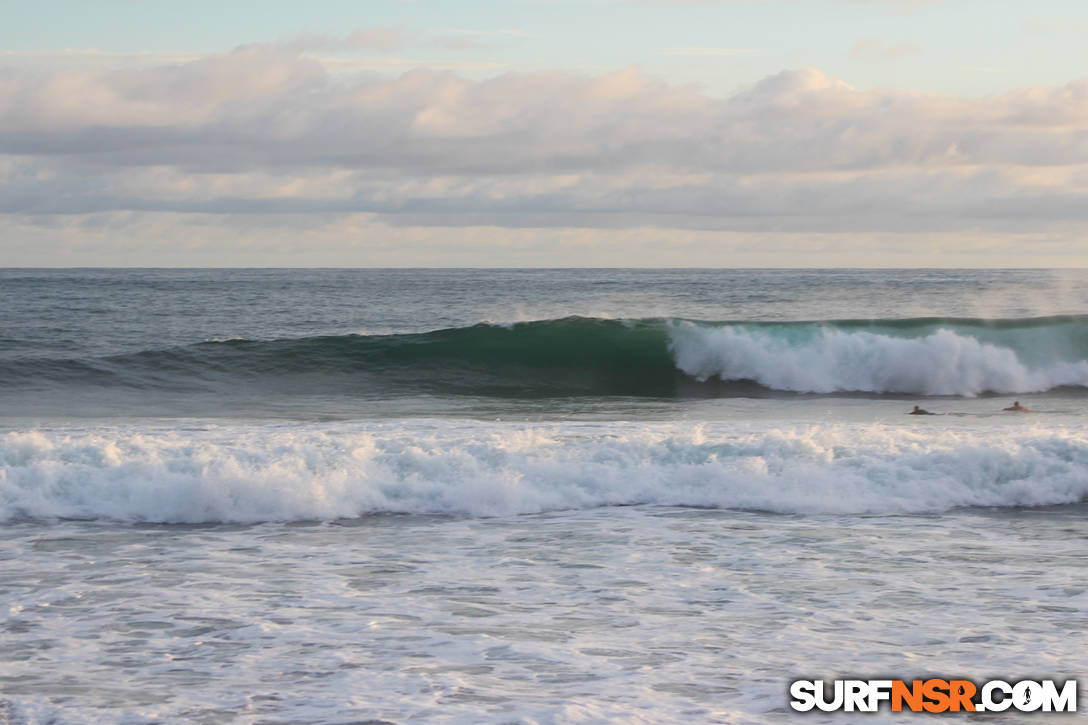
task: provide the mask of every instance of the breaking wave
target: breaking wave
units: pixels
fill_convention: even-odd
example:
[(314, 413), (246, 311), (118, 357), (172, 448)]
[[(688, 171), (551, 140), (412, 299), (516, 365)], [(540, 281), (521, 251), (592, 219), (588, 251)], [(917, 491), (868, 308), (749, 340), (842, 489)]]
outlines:
[(925, 431), (878, 425), (773, 428), (719, 424), (611, 423), (512, 424), (418, 420), (348, 425), (229, 426), (190, 430), (131, 427), (13, 432), (0, 436), (0, 520), (56, 518), (181, 523), (329, 520), (386, 512), (491, 516), (621, 505), (655, 505), (713, 507), (799, 514), (914, 513), (973, 506), (1011, 507), (1075, 503), (1088, 498), (1088, 436), (1082, 427), (1034, 430), (952, 428)]
[(796, 322), (709, 322), (658, 319), (612, 320), (576, 317), (502, 325), (488, 324), (411, 334), (325, 336), (295, 339), (211, 341), (184, 347), (85, 359), (10, 359), (0, 363), (0, 388), (34, 389), (78, 386), (233, 393), (240, 390), (265, 390), (283, 394), (299, 391), (355, 396), (442, 394), (509, 397), (532, 396), (634, 396), (667, 397), (759, 394), (759, 390), (789, 393), (848, 393), (975, 396), (984, 393), (1026, 394), (1064, 387), (1088, 387), (1088, 317), (1074, 316), (1014, 320), (989, 320), (946, 318)]

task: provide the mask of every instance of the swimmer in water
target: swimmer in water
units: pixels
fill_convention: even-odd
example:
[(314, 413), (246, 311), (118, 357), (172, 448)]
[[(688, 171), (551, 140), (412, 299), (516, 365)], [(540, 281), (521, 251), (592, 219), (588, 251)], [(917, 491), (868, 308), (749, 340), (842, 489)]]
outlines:
[(1009, 407), (1003, 409), (1003, 411), (1019, 412), (1026, 413), (1033, 412), (1026, 407), (1021, 405), (1019, 401), (1014, 401), (1013, 405)]
[(921, 408), (917, 405), (915, 405), (913, 410), (907, 414), (914, 415), (933, 415), (935, 414)]

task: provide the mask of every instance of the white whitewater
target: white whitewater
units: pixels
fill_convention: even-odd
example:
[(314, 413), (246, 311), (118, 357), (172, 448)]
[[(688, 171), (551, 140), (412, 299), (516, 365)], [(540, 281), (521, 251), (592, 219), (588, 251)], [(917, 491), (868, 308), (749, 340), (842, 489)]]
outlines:
[(939, 512), (966, 506), (1034, 506), (1077, 502), (1088, 497), (1088, 430), (1082, 425), (981, 428), (953, 424), (934, 428), (878, 424), (844, 424), (824, 426), (601, 422), (517, 424), (417, 420), (326, 425), (216, 426), (197, 431), (148, 428), (45, 430), (0, 435), (0, 518), (66, 518), (145, 522), (199, 523), (328, 520), (377, 513), (447, 514), (493, 516), (638, 504), (727, 508), (798, 514), (901, 513)]
[(1046, 391), (1061, 386), (1088, 386), (1088, 360), (1054, 361), (1037, 368), (1024, 363), (1013, 349), (979, 341), (974, 337), (944, 328), (923, 337), (899, 337), (871, 332), (824, 328), (808, 339), (794, 340), (764, 329), (735, 326), (709, 327), (680, 322), (670, 325), (671, 346), (679, 369), (701, 381), (716, 377), (726, 381), (751, 380), (774, 390), (813, 393), (855, 392), (974, 396), (986, 392), (1016, 394)]

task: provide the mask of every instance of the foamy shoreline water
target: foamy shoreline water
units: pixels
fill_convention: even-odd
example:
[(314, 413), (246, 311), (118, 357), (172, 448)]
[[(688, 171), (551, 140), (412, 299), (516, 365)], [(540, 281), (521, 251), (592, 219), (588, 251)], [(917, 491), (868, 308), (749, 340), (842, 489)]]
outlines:
[[(343, 522), (246, 525), (120, 525), (105, 522), (9, 523), (0, 532), (5, 615), (2, 713), (16, 723), (292, 721), (481, 722), (786, 722), (786, 683), (795, 677), (953, 673), (976, 677), (1077, 676), (1084, 668), (1083, 632), (1088, 573), (1082, 551), (1088, 518), (1082, 506), (1033, 509), (973, 509), (935, 515), (804, 516), (653, 506), (624, 507), (493, 518), (380, 515)], [(913, 722), (918, 716), (886, 713), (865, 718), (880, 722)], [(807, 715), (805, 722), (856, 722), (856, 716)]]

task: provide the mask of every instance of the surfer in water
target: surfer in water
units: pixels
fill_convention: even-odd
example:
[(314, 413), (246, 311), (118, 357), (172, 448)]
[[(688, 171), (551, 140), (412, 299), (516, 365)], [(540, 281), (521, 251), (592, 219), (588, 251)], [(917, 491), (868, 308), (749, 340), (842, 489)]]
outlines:
[(1024, 413), (1028, 413), (1033, 412), (1028, 408), (1021, 405), (1019, 401), (1015, 401), (1012, 406), (1003, 409), (1003, 411), (1019, 412)]
[(912, 411), (907, 414), (914, 415), (935, 415), (935, 414), (927, 410), (921, 408), (917, 405), (915, 405)]

